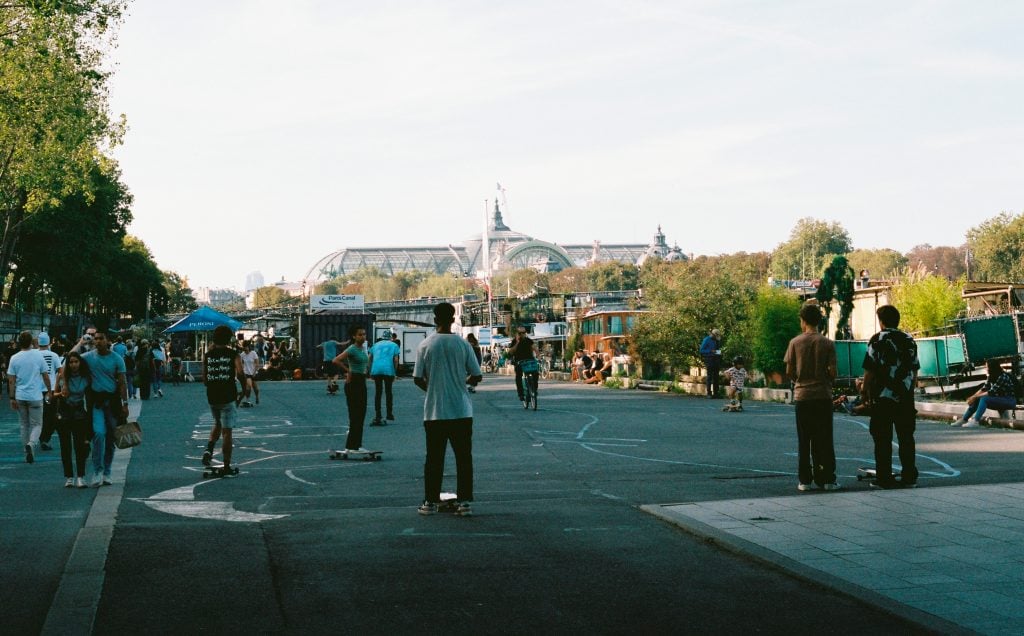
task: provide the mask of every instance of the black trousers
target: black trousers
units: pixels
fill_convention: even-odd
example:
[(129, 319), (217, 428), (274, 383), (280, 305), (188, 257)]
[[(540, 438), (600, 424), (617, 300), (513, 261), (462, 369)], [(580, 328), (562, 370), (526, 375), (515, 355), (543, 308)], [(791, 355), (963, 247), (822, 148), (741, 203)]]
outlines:
[(707, 376), (706, 379), (706, 390), (708, 396), (714, 396), (718, 394), (719, 389), (721, 360), (717, 356), (713, 357), (705, 357), (705, 364)]
[(426, 437), (426, 459), (424, 467), (424, 499), (430, 502), (439, 503), (444, 470), (445, 456), (448, 443), (450, 443), (455, 456), (457, 476), (456, 495), (458, 501), (472, 501), (473, 497), (472, 421), (472, 417), (463, 419), (424, 421)]
[(819, 487), (836, 481), (836, 463), (833, 438), (833, 413), (831, 400), (824, 399), (795, 401), (795, 409), (798, 439), (798, 477), (801, 484), (816, 483)]
[(353, 373), (349, 382), (344, 385), (349, 418), (349, 429), (346, 441), (346, 449), (354, 450), (363, 446), (363, 435), (364, 423), (367, 410), (366, 374)]
[(912, 401), (898, 403), (887, 399), (879, 399), (872, 406), (869, 428), (874, 441), (874, 450), (877, 479), (883, 482), (892, 480), (892, 445), (894, 428), (899, 445), (898, 454), (901, 465), (901, 479), (904, 484), (917, 483), (918, 471), (916, 467), (916, 443), (914, 437), (916, 426), (916, 410)]
[[(56, 428), (60, 443), (61, 461), (65, 478), (78, 477), (85, 477), (87, 462), (90, 452), (90, 442), (92, 435), (92, 423), (88, 414), (83, 411), (80, 417), (69, 417), (58, 422)], [(74, 467), (71, 461), (74, 456)]]
[(57, 404), (55, 399), (50, 401), (44, 400), (43, 405), (43, 422), (40, 437), (40, 442), (49, 444), (53, 433), (57, 425)]
[(375, 392), (374, 400), (375, 416), (378, 421), (381, 417), (381, 406), (382, 388), (385, 396), (386, 412), (388, 417), (393, 417), (393, 388), (394, 376), (388, 375), (373, 375), (372, 378), (374, 382)]

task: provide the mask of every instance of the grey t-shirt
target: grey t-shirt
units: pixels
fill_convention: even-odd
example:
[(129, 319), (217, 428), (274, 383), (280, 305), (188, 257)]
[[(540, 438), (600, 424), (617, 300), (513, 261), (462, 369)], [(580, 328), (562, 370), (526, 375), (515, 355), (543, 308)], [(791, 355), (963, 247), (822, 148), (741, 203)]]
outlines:
[(434, 333), (424, 340), (419, 347), (413, 374), (414, 378), (423, 378), (427, 380), (427, 387), (424, 405), (424, 421), (464, 419), (473, 417), (472, 402), (466, 389), (466, 380), (468, 376), (478, 376), (483, 375), (471, 346), (458, 335)]

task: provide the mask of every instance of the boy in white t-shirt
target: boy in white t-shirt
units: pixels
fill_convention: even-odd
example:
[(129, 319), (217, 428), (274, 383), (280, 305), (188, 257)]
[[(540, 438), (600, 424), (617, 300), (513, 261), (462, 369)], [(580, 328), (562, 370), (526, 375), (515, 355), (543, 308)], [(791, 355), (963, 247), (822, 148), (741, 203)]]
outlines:
[(443, 301), (433, 308), (436, 331), (419, 345), (413, 376), (415, 384), (426, 392), (424, 407), (424, 427), (426, 435), (426, 459), (424, 467), (424, 501), (417, 511), (425, 516), (437, 512), (443, 478), (445, 452), (450, 441), (455, 456), (457, 478), (456, 515), (471, 516), (471, 502), (473, 498), (472, 432), (473, 410), (467, 386), (474, 386), (482, 380), (482, 373), (474, 351), (467, 341), (450, 331), (456, 314), (454, 306)]
[(729, 385), (727, 388), (727, 396), (730, 400), (730, 404), (726, 408), (730, 410), (735, 410), (742, 411), (743, 393), (745, 382), (748, 376), (748, 372), (745, 368), (745, 359), (741, 356), (736, 356), (733, 360), (733, 365), (723, 373), (729, 378)]

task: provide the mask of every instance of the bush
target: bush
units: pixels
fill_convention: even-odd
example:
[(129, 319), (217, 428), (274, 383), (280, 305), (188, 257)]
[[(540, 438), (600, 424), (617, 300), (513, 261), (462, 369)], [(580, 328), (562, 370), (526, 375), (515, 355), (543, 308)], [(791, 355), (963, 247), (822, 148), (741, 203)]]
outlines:
[(752, 312), (749, 327), (754, 366), (767, 376), (785, 372), (784, 356), (790, 340), (800, 333), (799, 313), (801, 305), (800, 299), (782, 288), (763, 287), (758, 292)]

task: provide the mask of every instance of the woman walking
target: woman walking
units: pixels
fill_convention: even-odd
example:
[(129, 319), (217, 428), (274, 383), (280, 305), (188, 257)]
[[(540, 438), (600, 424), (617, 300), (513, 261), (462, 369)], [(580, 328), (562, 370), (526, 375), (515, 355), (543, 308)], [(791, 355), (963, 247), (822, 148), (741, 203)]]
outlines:
[[(87, 396), (91, 382), (90, 374), (87, 364), (78, 352), (70, 352), (57, 380), (57, 394), (60, 399), (58, 414), (57, 431), (60, 442), (60, 450), (66, 489), (73, 486), (83, 489), (87, 487), (85, 480), (86, 463), (89, 455), (92, 427), (90, 410), (87, 404)], [(72, 453), (74, 457), (74, 467), (72, 463)], [(73, 469), (76, 478), (72, 479)]]

